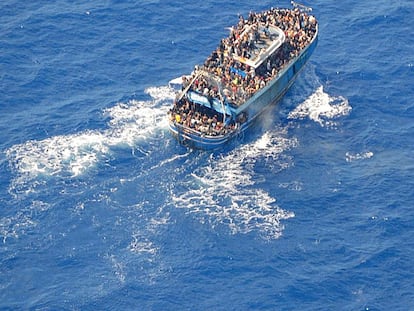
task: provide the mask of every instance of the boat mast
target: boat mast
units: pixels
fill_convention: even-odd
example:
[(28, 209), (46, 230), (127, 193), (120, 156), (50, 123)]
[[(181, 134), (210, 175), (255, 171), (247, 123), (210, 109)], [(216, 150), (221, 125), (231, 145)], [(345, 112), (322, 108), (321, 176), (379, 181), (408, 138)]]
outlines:
[(220, 86), (220, 82), (218, 81), (216, 76), (213, 76), (213, 80), (216, 82), (218, 89), (218, 94), (220, 98), (220, 102), (222, 106), (223, 114), (223, 124), (226, 124), (226, 112), (225, 108), (224, 99), (222, 95), (222, 92)]
[(189, 84), (187, 86), (181, 93), (177, 98), (176, 100), (177, 102), (181, 100), (183, 96), (187, 93), (194, 81), (198, 78), (201, 73), (200, 72), (196, 72), (196, 74)]

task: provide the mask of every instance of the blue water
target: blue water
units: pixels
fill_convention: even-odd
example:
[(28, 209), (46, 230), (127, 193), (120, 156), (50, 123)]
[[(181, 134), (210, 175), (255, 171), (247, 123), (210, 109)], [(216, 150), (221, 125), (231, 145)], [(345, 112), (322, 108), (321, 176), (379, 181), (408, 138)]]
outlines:
[(27, 1), (5, 0), (0, 5), (0, 310), (414, 310), (414, 79), (414, 36), (412, 22), (414, 7), (412, 0), (388, 1), (307, 1), (320, 23), (319, 44), (309, 63), (281, 103), (244, 137), (216, 152), (192, 151), (178, 144), (168, 132), (166, 115), (174, 96), (167, 81), (189, 72), (209, 55), (239, 15), (276, 6), (290, 6), (288, 1), (187, 2), (179, 1)]

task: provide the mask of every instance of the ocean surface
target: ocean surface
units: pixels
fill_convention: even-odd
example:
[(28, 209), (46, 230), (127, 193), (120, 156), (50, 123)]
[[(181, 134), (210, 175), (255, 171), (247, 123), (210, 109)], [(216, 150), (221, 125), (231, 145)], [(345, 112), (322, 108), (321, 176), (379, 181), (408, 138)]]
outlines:
[(289, 1), (262, 1), (242, 0), (230, 2), (207, 0), (200, 2), (169, 0), (113, 1), (31, 1), (2, 0), (0, 10), (0, 310), (414, 310), (414, 4), (413, 0), (305, 1), (320, 22), (319, 44), (310, 60), (284, 99), (245, 136), (214, 152), (191, 150), (179, 144), (168, 132), (166, 116), (175, 95), (167, 82), (193, 70), (195, 64), (201, 64), (241, 15), (274, 7), (291, 7)]

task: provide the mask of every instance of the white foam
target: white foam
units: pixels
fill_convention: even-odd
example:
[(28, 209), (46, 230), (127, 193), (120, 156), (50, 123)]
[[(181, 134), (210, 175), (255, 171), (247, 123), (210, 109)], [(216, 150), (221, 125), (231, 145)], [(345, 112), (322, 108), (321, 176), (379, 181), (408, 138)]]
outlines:
[(38, 214), (46, 211), (50, 208), (50, 204), (37, 200), (33, 200), (30, 205), (20, 210), (13, 216), (5, 217), (0, 218), (0, 234), (3, 238), (3, 243), (6, 243), (7, 238), (18, 238), (20, 234), (22, 234), (30, 228), (37, 226), (37, 222), (33, 218)]
[(115, 255), (107, 255), (106, 257), (109, 261), (111, 264), (113, 270), (116, 277), (120, 283), (124, 283), (126, 278), (125, 265), (118, 259), (117, 259)]
[(10, 217), (5, 217), (0, 219), (0, 234), (3, 238), (3, 243), (5, 243), (7, 239), (11, 237), (14, 238), (18, 238), (20, 234), (24, 232), (28, 228), (36, 226), (36, 222), (28, 215), (24, 213), (20, 212), (14, 216)]
[(257, 175), (254, 170), (256, 161), (265, 161), (265, 167), (276, 166), (280, 169), (288, 167), (292, 160), (282, 154), (285, 151), (297, 145), (296, 139), (284, 138), (285, 132), (274, 132), (267, 132), (259, 139), (251, 144), (242, 145), (226, 156), (211, 157), (207, 165), (193, 173), (189, 176), (192, 180), (186, 182), (189, 188), (183, 193), (172, 194), (175, 205), (180, 208), (184, 208), (198, 216), (202, 222), (207, 222), (214, 226), (223, 224), (229, 227), (232, 233), (247, 233), (257, 229), (265, 238), (278, 238), (284, 228), (280, 221), (295, 216), (292, 212), (284, 211), (275, 204), (276, 199), (263, 189), (256, 187), (253, 178)]
[(348, 115), (352, 109), (347, 99), (341, 96), (334, 97), (329, 95), (328, 93), (324, 92), (323, 86), (319, 86), (315, 92), (311, 95), (301, 104), (288, 114), (288, 118), (293, 119), (301, 119), (308, 118), (316, 122), (322, 126), (336, 126), (334, 119), (343, 116)]
[(372, 157), (373, 157), (374, 153), (370, 151), (365, 151), (367, 152), (357, 153), (346, 152), (345, 157), (346, 161), (348, 162), (352, 162), (358, 160), (368, 159)]
[(11, 167), (16, 171), (16, 178), (13, 184), (20, 184), (29, 179), (33, 179), (40, 175), (47, 176), (64, 175), (77, 176), (82, 174), (107, 156), (113, 146), (124, 145), (134, 147), (141, 142), (151, 139), (167, 127), (166, 113), (170, 105), (163, 102), (173, 99), (173, 91), (167, 87), (153, 87), (145, 91), (154, 99), (149, 101), (140, 101), (132, 100), (126, 103), (119, 103), (112, 107), (104, 110), (104, 114), (110, 116), (109, 128), (102, 130), (89, 130), (74, 134), (54, 136), (43, 140), (32, 140), (13, 146), (6, 151), (6, 155)]
[(170, 87), (166, 86), (162, 86), (160, 87), (150, 87), (145, 90), (145, 92), (151, 96), (155, 101), (157, 103), (167, 101), (171, 101), (174, 99), (175, 95), (176, 94), (174, 89)]
[(132, 238), (133, 238), (129, 246), (130, 251), (134, 253), (140, 254), (144, 253), (150, 255), (154, 255), (156, 254), (158, 250), (151, 241), (147, 238), (141, 236), (141, 234), (133, 234)]
[(299, 181), (295, 181), (291, 182), (279, 183), (279, 187), (281, 188), (288, 189), (292, 191), (301, 191), (303, 188), (303, 183)]

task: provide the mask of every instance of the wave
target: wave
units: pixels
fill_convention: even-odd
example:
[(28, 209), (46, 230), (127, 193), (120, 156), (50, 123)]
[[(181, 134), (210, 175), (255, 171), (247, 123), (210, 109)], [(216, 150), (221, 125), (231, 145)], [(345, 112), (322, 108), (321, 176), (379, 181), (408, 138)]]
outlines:
[(67, 176), (76, 177), (93, 167), (101, 160), (106, 158), (114, 146), (126, 146), (133, 147), (138, 143), (154, 137), (161, 130), (167, 127), (167, 121), (165, 117), (168, 107), (162, 104), (166, 101), (172, 100), (174, 95), (173, 90), (168, 87), (152, 87), (145, 91), (152, 97), (152, 101), (143, 101), (131, 100), (126, 103), (119, 103), (112, 107), (104, 110), (104, 114), (110, 117), (109, 128), (104, 130), (89, 130), (79, 133), (51, 137), (43, 140), (32, 140), (13, 146), (5, 152), (10, 165), (17, 175), (15, 183), (20, 184), (40, 176)]
[(37, 225), (37, 220), (32, 216), (40, 214), (46, 211), (50, 208), (50, 204), (39, 200), (33, 200), (29, 205), (18, 211), (15, 215), (7, 217), (0, 218), (0, 235), (3, 239), (3, 245), (8, 238), (17, 238), (24, 233)]
[(347, 99), (342, 96), (332, 96), (325, 92), (322, 85), (320, 85), (313, 94), (310, 95), (307, 99), (288, 114), (288, 119), (303, 119), (307, 118), (318, 123), (321, 127), (336, 127), (337, 123), (333, 120), (339, 117), (347, 115), (351, 112), (352, 108)]
[(374, 155), (374, 153), (370, 151), (365, 151), (367, 152), (357, 153), (346, 152), (345, 157), (346, 161), (348, 162), (352, 162), (358, 160), (369, 159), (373, 157)]
[(256, 186), (254, 180), (256, 176), (255, 165), (264, 165), (268, 168), (272, 167), (273, 171), (276, 166), (280, 170), (285, 169), (292, 164), (292, 159), (284, 155), (285, 151), (296, 146), (298, 141), (294, 138), (286, 138), (287, 131), (285, 127), (279, 131), (266, 132), (256, 141), (250, 144), (243, 145), (226, 155), (211, 156), (208, 163), (190, 174), (186, 191), (173, 194), (173, 200), (176, 207), (186, 209), (188, 213), (196, 214), (202, 222), (207, 222), (214, 226), (221, 225), (227, 225), (233, 234), (240, 233), (248, 233), (255, 230), (259, 231), (265, 238), (278, 238), (281, 234), (283, 229), (282, 220), (294, 217), (294, 213), (282, 209), (275, 204), (276, 200), (269, 192)]

